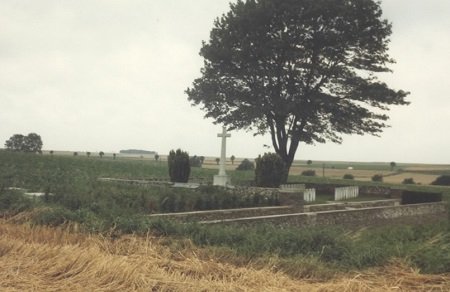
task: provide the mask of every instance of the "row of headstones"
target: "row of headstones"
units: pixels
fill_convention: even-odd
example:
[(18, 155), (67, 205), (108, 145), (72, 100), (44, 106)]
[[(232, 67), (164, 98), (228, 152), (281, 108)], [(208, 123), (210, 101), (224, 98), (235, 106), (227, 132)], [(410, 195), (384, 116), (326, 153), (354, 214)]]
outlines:
[(343, 200), (355, 198), (359, 196), (359, 187), (357, 186), (351, 186), (349, 187), (345, 187), (335, 188), (334, 200), (336, 201), (339, 200)]
[[(281, 190), (286, 191), (303, 191), (304, 197), (305, 202), (314, 202), (316, 199), (316, 190), (313, 188), (309, 189), (305, 189), (305, 185), (287, 184), (285, 185), (281, 185)], [(335, 188), (334, 197), (335, 201), (355, 198), (359, 196), (359, 186), (351, 186), (349, 187), (345, 187)]]

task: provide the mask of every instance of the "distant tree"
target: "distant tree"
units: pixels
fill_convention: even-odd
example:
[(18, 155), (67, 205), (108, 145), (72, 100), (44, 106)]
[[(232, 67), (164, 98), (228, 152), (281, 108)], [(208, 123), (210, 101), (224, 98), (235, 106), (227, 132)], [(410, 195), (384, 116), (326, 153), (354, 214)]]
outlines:
[(383, 182), (383, 176), (380, 174), (376, 174), (372, 176), (372, 181), (375, 182)]
[(158, 161), (160, 157), (157, 153), (156, 155), (155, 153), (154, 158), (157, 162)]
[(245, 160), (242, 160), (238, 167), (235, 169), (239, 171), (254, 170), (255, 168), (255, 164), (247, 159), (243, 159)]
[(24, 140), (24, 147), (23, 151), (27, 152), (36, 153), (40, 151), (41, 151), (43, 143), (41, 138), (40, 135), (39, 135), (35, 133), (31, 133), (27, 135)]
[(304, 176), (316, 176), (316, 174), (315, 170), (305, 170), (303, 171), (302, 171), (301, 175)]
[(78, 152), (73, 152), (73, 156), (78, 156)]
[(413, 178), (405, 178), (402, 183), (403, 184), (415, 184), (415, 182)]
[(205, 157), (204, 156), (200, 156), (199, 158), (201, 162), (201, 164), (203, 164), (205, 159)]
[(6, 141), (5, 144), (6, 149), (12, 151), (23, 151), (23, 147), (25, 136), (24, 136), (20, 134), (15, 134)]
[(116, 157), (116, 153), (113, 153), (113, 158), (115, 161)]
[(91, 153), (92, 152), (86, 152), (87, 157), (90, 157)]
[(234, 165), (235, 157), (233, 154), (230, 158), (230, 159), (232, 163), (232, 165)]
[(343, 179), (353, 180), (354, 178), (355, 177), (351, 174), (345, 174), (343, 177)]
[(104, 155), (104, 152), (102, 151), (101, 152), (100, 150), (99, 155), (101, 159)]
[(254, 130), (256, 135), (269, 133), (275, 152), (282, 157), (288, 171), (291, 166), (300, 143), (309, 144), (331, 142), (341, 143), (343, 134), (365, 134), (378, 135), (388, 126), (386, 122), (389, 118), (387, 114), (390, 105), (406, 105), (407, 92), (394, 90), (378, 79), (379, 72), (390, 72), (389, 65), (395, 62), (388, 54), (389, 37), (392, 31), (390, 23), (383, 18), (380, 1), (374, 0), (330, 1), (305, 0), (241, 0), (230, 4), (230, 11), (215, 21), (209, 40), (203, 43), (200, 54), (204, 59), (201, 77), (194, 80), (192, 87), (186, 90), (189, 101), (205, 110), (205, 116), (231, 129), (243, 129)]
[(38, 153), (42, 150), (42, 146), (43, 144), (41, 138), (38, 134), (34, 133), (30, 133), (26, 136), (25, 136), (21, 134), (17, 134), (13, 135), (10, 139), (5, 142), (5, 146), (7, 150), (13, 151), (17, 151), (33, 153)]
[(221, 158), (216, 158), (215, 160), (217, 165), (219, 165), (220, 159)]
[(193, 167), (201, 167), (202, 165), (201, 159), (197, 156), (195, 155), (191, 157), (190, 158), (190, 166)]
[(51, 150), (49, 151), (50, 155), (53, 155), (55, 153), (53, 152), (55, 151)]
[(311, 165), (312, 164), (312, 160), (307, 160), (307, 165)]
[(396, 166), (396, 163), (394, 162), (390, 162), (391, 171), (393, 171)]

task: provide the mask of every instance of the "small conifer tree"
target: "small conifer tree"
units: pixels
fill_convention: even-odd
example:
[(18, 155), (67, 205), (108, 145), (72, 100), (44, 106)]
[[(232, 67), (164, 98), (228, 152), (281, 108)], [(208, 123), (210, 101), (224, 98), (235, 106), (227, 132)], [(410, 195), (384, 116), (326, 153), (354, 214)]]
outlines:
[(169, 174), (171, 182), (188, 182), (190, 174), (190, 161), (188, 153), (179, 149), (175, 150), (177, 151), (171, 150), (169, 154), (168, 159)]

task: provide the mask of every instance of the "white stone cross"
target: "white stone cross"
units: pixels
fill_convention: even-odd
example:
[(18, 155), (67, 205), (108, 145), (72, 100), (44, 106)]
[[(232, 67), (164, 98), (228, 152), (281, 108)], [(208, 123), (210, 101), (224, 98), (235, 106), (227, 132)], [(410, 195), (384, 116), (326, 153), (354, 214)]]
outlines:
[(225, 168), (226, 162), (226, 138), (231, 137), (231, 134), (228, 134), (225, 126), (222, 129), (222, 133), (217, 134), (217, 138), (218, 137), (222, 138), (221, 149), (221, 154), (219, 170), (219, 176), (225, 176), (226, 174)]

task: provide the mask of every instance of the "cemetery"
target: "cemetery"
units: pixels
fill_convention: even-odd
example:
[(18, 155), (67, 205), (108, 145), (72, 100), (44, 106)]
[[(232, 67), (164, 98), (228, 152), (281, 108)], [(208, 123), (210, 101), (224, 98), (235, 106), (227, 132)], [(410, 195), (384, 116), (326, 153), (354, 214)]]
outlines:
[[(233, 186), (231, 179), (226, 173), (225, 165), (226, 157), (226, 138), (230, 137), (224, 127), (218, 136), (221, 140), (221, 155), (218, 174), (214, 175), (212, 185), (223, 188), (229, 192), (230, 196), (238, 194), (240, 196), (257, 196), (263, 198), (276, 198), (272, 204), (276, 206), (213, 210), (167, 213), (150, 215), (151, 218), (172, 219), (183, 222), (198, 222), (202, 224), (244, 224), (267, 223), (282, 226), (293, 226), (300, 227), (320, 225), (345, 225), (355, 228), (363, 226), (399, 223), (422, 224), (441, 220), (448, 217), (447, 203), (442, 202), (442, 194), (414, 192), (388, 188), (363, 188), (363, 193), (376, 199), (372, 201), (360, 199), (360, 186), (329, 185), (325, 184), (306, 187), (306, 184), (282, 184), (277, 188)], [(157, 179), (143, 180), (104, 178), (99, 178), (100, 181), (133, 184), (148, 186), (164, 184), (175, 188), (196, 189), (205, 184), (212, 184), (204, 178), (200, 180), (196, 178), (187, 182), (174, 182)], [(330, 200), (316, 204), (316, 189), (333, 196)]]

